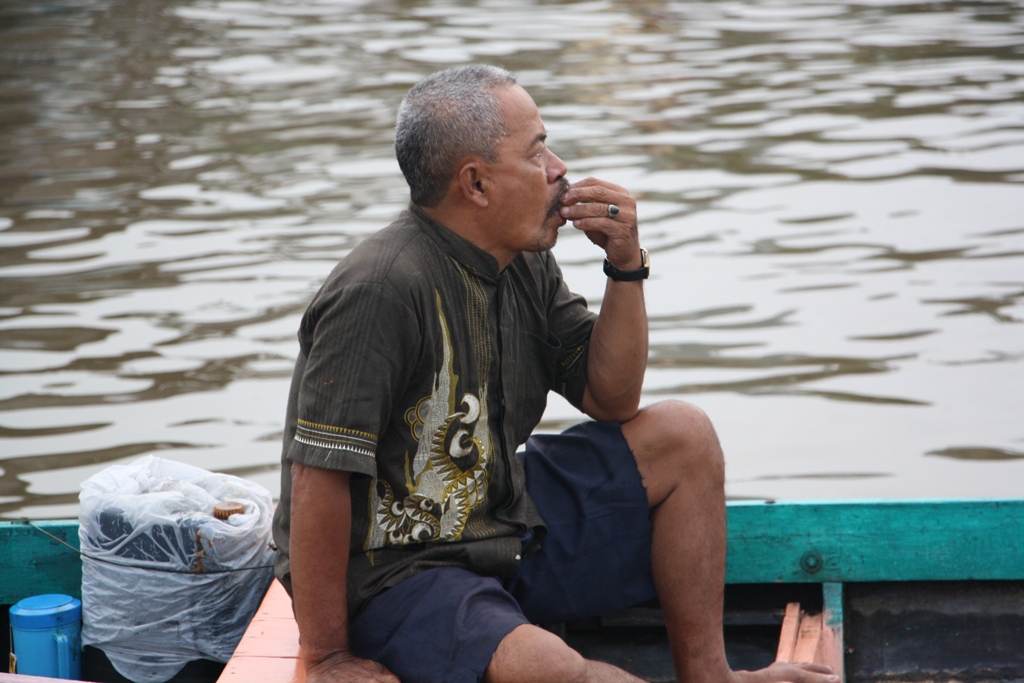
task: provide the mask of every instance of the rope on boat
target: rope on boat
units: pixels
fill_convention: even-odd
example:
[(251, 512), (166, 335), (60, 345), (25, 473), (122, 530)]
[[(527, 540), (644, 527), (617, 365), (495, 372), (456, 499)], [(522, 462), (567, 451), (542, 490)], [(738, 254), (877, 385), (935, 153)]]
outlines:
[(76, 548), (63, 539), (34, 524), (30, 519), (23, 517), (20, 522), (39, 532), (67, 548), (81, 557), (97, 562), (118, 566), (158, 572), (182, 574), (217, 574), (266, 569), (272, 569), (274, 564), (249, 567), (229, 568), (206, 570), (180, 570), (162, 567), (120, 562), (116, 562), (105, 558), (96, 557)]

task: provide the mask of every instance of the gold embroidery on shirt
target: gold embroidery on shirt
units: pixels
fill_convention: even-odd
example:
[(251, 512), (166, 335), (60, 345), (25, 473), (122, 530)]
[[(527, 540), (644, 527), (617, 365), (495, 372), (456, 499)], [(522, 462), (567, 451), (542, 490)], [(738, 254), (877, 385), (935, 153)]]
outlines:
[(344, 449), (371, 458), (375, 455), (377, 440), (375, 435), (366, 432), (335, 426), (321, 424), (299, 419), (297, 423), (294, 439), (301, 443), (327, 449)]
[[(370, 496), (371, 519), (365, 550), (433, 541), (460, 541), (470, 515), (482, 502), (486, 492), (489, 474), (488, 465), (491, 449), (487, 406), (486, 367), (481, 367), (481, 383), (478, 397), (467, 391), (459, 397), (459, 377), (454, 371), (451, 338), (439, 293), (434, 291), (442, 339), (443, 357), (441, 367), (435, 375), (433, 391), (405, 412), (405, 421), (418, 444), (407, 475), (407, 496), (399, 500), (387, 481), (378, 478), (372, 482)], [(487, 301), (474, 300), (470, 308), (477, 309)]]

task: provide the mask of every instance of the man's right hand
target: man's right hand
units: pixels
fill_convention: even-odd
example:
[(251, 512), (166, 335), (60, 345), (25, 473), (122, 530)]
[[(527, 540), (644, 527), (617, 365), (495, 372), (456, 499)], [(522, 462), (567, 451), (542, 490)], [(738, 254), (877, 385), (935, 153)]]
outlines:
[(400, 679), (382, 665), (374, 661), (360, 658), (348, 653), (336, 653), (306, 670), (306, 683), (401, 683)]

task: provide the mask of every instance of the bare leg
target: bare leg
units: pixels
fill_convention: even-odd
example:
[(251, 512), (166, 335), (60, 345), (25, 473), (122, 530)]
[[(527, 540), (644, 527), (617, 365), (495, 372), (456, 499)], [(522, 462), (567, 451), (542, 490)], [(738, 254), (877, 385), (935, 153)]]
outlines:
[(683, 402), (667, 401), (644, 408), (637, 417), (622, 426), (622, 431), (636, 458), (652, 510), (652, 562), (654, 582), (665, 617), (679, 683), (772, 683), (782, 681), (797, 683), (834, 683), (830, 668), (818, 665), (778, 664), (757, 672), (732, 672), (726, 662), (722, 621), (723, 614), (726, 537), (724, 490), (724, 458), (712, 423), (699, 408)]
[(609, 664), (586, 660), (557, 636), (541, 628), (531, 625), (523, 625), (516, 628), (501, 641), (485, 673), (485, 683), (644, 683), (640, 679)]

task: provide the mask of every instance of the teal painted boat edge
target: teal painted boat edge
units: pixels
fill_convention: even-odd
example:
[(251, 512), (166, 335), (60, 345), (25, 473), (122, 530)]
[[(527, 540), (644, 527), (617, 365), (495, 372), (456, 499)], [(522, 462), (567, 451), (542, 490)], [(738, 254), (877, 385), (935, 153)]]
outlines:
[(822, 629), (824, 663), (832, 667), (834, 673), (839, 676), (840, 683), (844, 683), (846, 679), (845, 670), (845, 643), (844, 624), (843, 583), (827, 582), (822, 584), (823, 598), (823, 605), (822, 614), (823, 618)]
[(827, 582), (822, 585), (823, 593), (823, 612), (825, 616), (824, 626), (831, 628), (842, 628), (844, 616), (843, 605), (843, 583)]
[(81, 597), (82, 562), (76, 552), (43, 533), (47, 532), (67, 543), (75, 549), (79, 548), (78, 524), (76, 520), (48, 520), (29, 523), (22, 521), (0, 522), (0, 605), (11, 605), (26, 597), (50, 593), (62, 593), (77, 598)]
[[(760, 502), (730, 501), (728, 505), (728, 559), (726, 577), (728, 583), (807, 583), (932, 580), (1024, 580), (1024, 499), (1006, 500), (885, 500)], [(0, 522), (0, 604), (9, 604), (29, 595), (53, 591), (80, 597), (81, 561), (71, 550), (40, 532), (46, 530), (78, 549), (77, 520), (33, 521), (38, 530), (22, 521)]]
[(1024, 580), (1024, 499), (1004, 500), (869, 500), (841, 501), (731, 502), (728, 506), (728, 557), (726, 577), (728, 583), (800, 583), (961, 580)]

